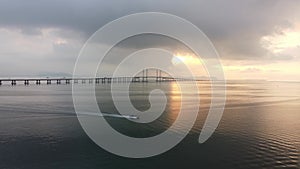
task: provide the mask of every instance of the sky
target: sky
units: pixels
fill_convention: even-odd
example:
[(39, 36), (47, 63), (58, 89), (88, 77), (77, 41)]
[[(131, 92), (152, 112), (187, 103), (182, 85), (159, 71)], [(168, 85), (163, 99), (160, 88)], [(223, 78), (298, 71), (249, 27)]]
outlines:
[[(10, 77), (72, 74), (77, 56), (86, 41), (93, 33), (106, 24), (125, 15), (141, 12), (163, 12), (179, 16), (193, 23), (205, 33), (212, 42), (219, 54), (226, 79), (257, 79), (298, 81), (300, 76), (300, 0), (294, 0), (194, 0), (187, 1), (179, 0), (145, 0), (141, 1), (127, 0), (114, 1), (102, 0), (47, 0), (0, 0), (0, 77)], [(189, 55), (174, 43), (157, 39), (153, 42), (160, 42), (161, 46), (167, 46), (183, 62), (194, 62)], [(124, 45), (121, 49), (132, 48), (129, 40), (129, 45)]]

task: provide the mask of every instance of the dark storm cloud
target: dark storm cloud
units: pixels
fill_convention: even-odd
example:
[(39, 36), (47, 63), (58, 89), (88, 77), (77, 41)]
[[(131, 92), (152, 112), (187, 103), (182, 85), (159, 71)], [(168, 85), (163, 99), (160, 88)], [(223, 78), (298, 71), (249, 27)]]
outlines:
[(187, 19), (204, 31), (213, 42), (223, 58), (236, 59), (253, 59), (262, 58), (269, 52), (261, 46), (260, 41), (261, 37), (275, 33), (280, 33), (282, 29), (293, 26), (294, 19), (298, 19), (300, 1), (286, 0), (232, 0), (228, 1), (220, 0), (198, 0), (192, 1), (156, 0), (132, 1), (134, 0), (112, 1), (104, 1), (88, 0), (84, 1), (74, 0), (53, 0), (49, 1), (37, 0), (2, 0), (0, 7), (0, 26), (5, 27), (17, 28), (21, 29), (24, 34), (39, 34), (39, 28), (58, 27), (65, 31), (56, 32), (62, 37), (66, 36), (71, 37), (77, 32), (83, 34), (82, 40), (85, 40), (94, 32), (106, 23), (125, 15), (140, 12), (154, 11), (174, 14)]
[[(85, 1), (73, 0), (54, 0), (48, 1), (40, 0), (42, 1), (32, 0), (25, 1), (19, 0), (5, 0), (1, 2), (0, 9), (0, 24), (3, 26), (9, 26), (21, 28), (30, 26), (39, 27), (59, 27), (72, 29), (84, 32), (89, 35), (108, 22), (113, 20), (123, 15), (139, 11), (138, 8), (140, 7), (131, 7), (130, 3), (127, 1), (112, 2), (108, 1), (99, 1), (89, 0)], [(137, 5), (140, 6), (136, 1), (133, 5)]]

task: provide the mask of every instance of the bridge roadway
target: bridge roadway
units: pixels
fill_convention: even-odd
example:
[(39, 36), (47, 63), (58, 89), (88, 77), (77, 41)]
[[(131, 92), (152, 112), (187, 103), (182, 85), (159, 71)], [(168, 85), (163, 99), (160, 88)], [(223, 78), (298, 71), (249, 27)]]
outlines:
[(192, 79), (177, 78), (158, 76), (137, 76), (135, 77), (98, 77), (90, 78), (86, 77), (78, 78), (12, 78), (0, 79), (0, 85), (2, 85), (6, 83), (13, 85), (22, 84), (27, 85), (34, 84), (39, 85), (43, 83), (49, 85), (54, 83), (55, 84), (72, 84), (70, 83), (76, 84), (81, 82), (83, 84), (88, 83), (92, 84), (93, 83), (97, 84), (104, 83), (120, 83), (137, 82), (146, 83), (150, 81), (157, 82), (161, 82), (178, 81), (176, 80), (184, 81), (188, 81)]

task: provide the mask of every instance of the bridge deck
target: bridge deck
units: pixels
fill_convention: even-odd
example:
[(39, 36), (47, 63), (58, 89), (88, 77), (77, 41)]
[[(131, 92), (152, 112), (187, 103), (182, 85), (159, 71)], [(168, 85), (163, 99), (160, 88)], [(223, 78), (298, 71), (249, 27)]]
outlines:
[(104, 83), (112, 83), (137, 82), (141, 82), (143, 83), (151, 81), (158, 82), (177, 81), (177, 80), (184, 81), (189, 81), (193, 79), (181, 78), (164, 77), (156, 76), (146, 76), (148, 77), (142, 76), (137, 76), (135, 77), (90, 77), (70, 78), (6, 78), (0, 79), (0, 85), (2, 85), (4, 81), (5, 82), (12, 82), (9, 84), (13, 85), (17, 85), (17, 83), (23, 82), (23, 84), (27, 85), (32, 84), (29, 82), (35, 82), (35, 84), (39, 85), (43, 82), (47, 84), (51, 84), (52, 82), (56, 82), (56, 84), (62, 84), (62, 82), (66, 82), (63, 84), (78, 83), (81, 81), (81, 83), (86, 83), (87, 80), (89, 84), (90, 83), (97, 83), (95, 84)]

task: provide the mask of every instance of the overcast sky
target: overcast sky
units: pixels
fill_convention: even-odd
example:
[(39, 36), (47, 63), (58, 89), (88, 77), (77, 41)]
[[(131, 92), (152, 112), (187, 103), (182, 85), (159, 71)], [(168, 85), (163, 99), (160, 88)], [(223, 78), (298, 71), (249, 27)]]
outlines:
[(53, 0), (49, 1), (37, 0), (0, 0), (0, 77), (24, 76), (63, 72), (72, 74), (74, 64), (80, 50), (85, 42), (94, 32), (107, 23), (122, 16), (139, 12), (161, 12), (170, 13), (186, 19), (196, 25), (208, 36), (215, 46), (222, 60), (225, 76), (230, 79), (244, 79), (251, 78), (255, 79), (294, 80), (300, 79), (300, 0), (294, 0), (204, 0), (187, 1), (165, 0), (147, 0), (139, 1), (123, 0), (117, 1), (101, 0)]

